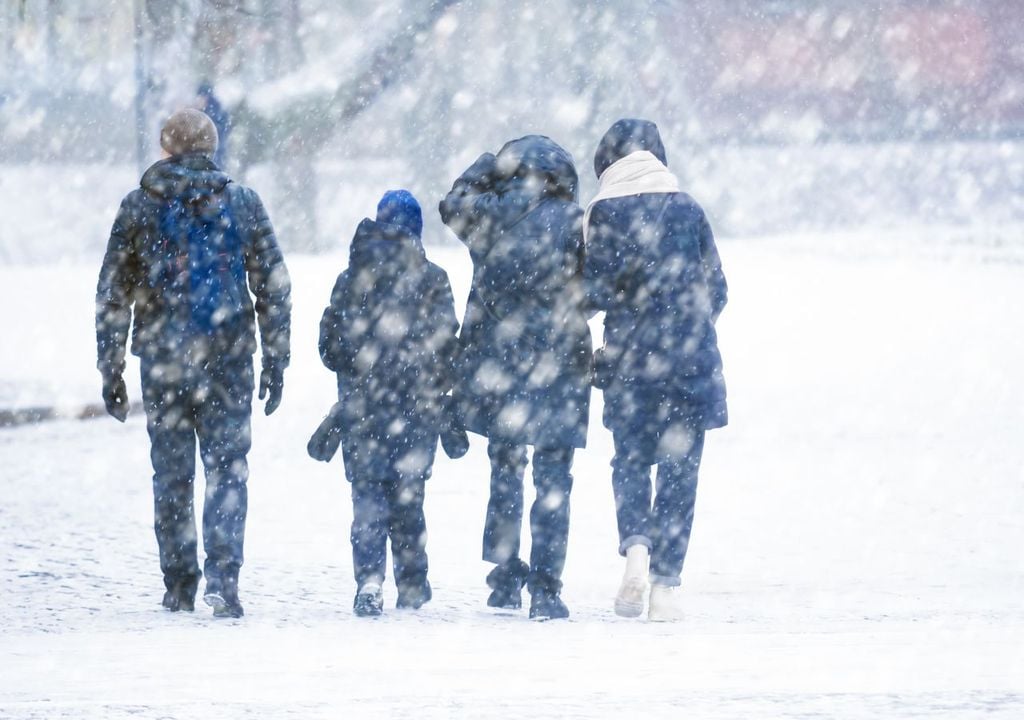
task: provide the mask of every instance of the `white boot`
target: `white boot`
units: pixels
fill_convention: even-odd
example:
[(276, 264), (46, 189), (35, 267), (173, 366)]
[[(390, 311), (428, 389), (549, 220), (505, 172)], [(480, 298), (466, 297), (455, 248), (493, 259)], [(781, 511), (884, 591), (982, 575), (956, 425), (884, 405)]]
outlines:
[(644, 607), (644, 597), (647, 587), (646, 577), (648, 573), (649, 551), (647, 547), (641, 544), (634, 544), (626, 549), (626, 567), (622, 582), (615, 599), (614, 609), (616, 614), (623, 617), (638, 617), (642, 614)]
[(682, 602), (682, 594), (679, 586), (667, 586), (653, 583), (651, 587), (648, 615), (648, 620), (654, 622), (675, 622), (683, 619)]

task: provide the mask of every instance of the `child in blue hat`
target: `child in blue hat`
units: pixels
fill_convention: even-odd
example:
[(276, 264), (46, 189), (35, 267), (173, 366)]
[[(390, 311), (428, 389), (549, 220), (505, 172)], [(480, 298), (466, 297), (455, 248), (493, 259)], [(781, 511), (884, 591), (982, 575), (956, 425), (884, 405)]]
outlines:
[(458, 328), (449, 280), (444, 270), (427, 260), (421, 243), (422, 215), (418, 201), (406, 190), (387, 191), (378, 205), (376, 219), (363, 219), (351, 243), (348, 267), (339, 276), (320, 324), (320, 353), (325, 366), (337, 374), (339, 401), (310, 441), (308, 450), (315, 459), (330, 460), (340, 440), (347, 478), (352, 484), (353, 518), (351, 537), (357, 591), (353, 610), (360, 616), (381, 615), (383, 608), (382, 588), (386, 564), (387, 542), (390, 537), (398, 608), (418, 608), (431, 599), (423, 506), (425, 482), (430, 477), (439, 435), (451, 456), (461, 456), (469, 448), (465, 432), (451, 431), (446, 394), (452, 384), (452, 366)]

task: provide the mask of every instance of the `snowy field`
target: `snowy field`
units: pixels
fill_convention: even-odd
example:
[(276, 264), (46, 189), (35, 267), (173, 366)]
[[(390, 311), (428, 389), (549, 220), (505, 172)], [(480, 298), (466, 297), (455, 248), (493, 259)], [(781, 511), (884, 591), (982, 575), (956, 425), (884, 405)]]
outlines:
[[(1024, 338), (1021, 327), (1024, 286), (1019, 248), (973, 249), (920, 229), (911, 243), (896, 233), (721, 241), (721, 251), (732, 294), (719, 326), (733, 423), (708, 437), (690, 555), (683, 575), (688, 619), (672, 626), (619, 619), (610, 610), (620, 575), (610, 477), (611, 438), (600, 424), (600, 396), (594, 398), (589, 447), (577, 456), (564, 597), (573, 614), (568, 622), (531, 623), (524, 613), (489, 612), (480, 547), (487, 487), (486, 445), (476, 437), (469, 455), (456, 463), (439, 454), (426, 505), (434, 601), (419, 612), (396, 611), (389, 577), (382, 619), (356, 619), (351, 612), (350, 498), (340, 463), (316, 464), (305, 455), (306, 439), (332, 401), (333, 381), (316, 356), (316, 326), (343, 255), (289, 258), (295, 284), (294, 357), (281, 410), (271, 418), (255, 415), (242, 620), (214, 621), (205, 607), (192, 614), (165, 613), (151, 517), (148, 446), (143, 419), (63, 421), (0, 431), (0, 718), (592, 718), (1024, 718)], [(98, 401), (99, 377), (93, 369), (92, 302), (98, 257), (93, 265), (0, 269), (0, 310), (5, 337), (0, 372), (9, 400), (19, 387), (33, 386), (69, 405)], [(461, 249), (429, 250), (430, 256), (449, 270), (460, 301), (467, 295), (468, 261)], [(138, 397), (137, 363), (132, 366), (131, 395)]]

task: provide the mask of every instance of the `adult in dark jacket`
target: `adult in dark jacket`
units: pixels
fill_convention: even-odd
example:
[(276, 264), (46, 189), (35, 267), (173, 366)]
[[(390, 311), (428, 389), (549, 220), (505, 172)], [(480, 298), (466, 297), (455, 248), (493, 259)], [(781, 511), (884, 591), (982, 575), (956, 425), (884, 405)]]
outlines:
[(360, 616), (381, 614), (387, 542), (390, 535), (399, 608), (418, 608), (432, 597), (427, 575), (426, 530), (423, 508), (425, 481), (430, 477), (439, 435), (447, 419), (445, 395), (452, 383), (452, 363), (458, 328), (451, 289), (445, 271), (427, 260), (420, 239), (422, 219), (419, 205), (409, 192), (388, 191), (379, 203), (376, 220), (364, 219), (358, 227), (350, 248), (349, 266), (338, 278), (320, 325), (320, 354), (325, 366), (337, 373), (339, 402), (332, 414), (340, 433), (346, 474), (352, 486), (353, 520), (351, 535), (357, 592), (353, 609)]
[(290, 279), (269, 220), (257, 193), (234, 183), (210, 159), (217, 146), (216, 130), (207, 115), (190, 108), (173, 114), (161, 132), (161, 144), (168, 156), (145, 171), (139, 187), (123, 200), (114, 223), (97, 284), (96, 327), (99, 369), (103, 378), (103, 396), (109, 413), (123, 422), (129, 410), (124, 383), (125, 347), (133, 313), (132, 352), (140, 357), (143, 397), (154, 469), (155, 527), (166, 591), (162, 604), (171, 611), (192, 610), (199, 578), (193, 500), (197, 436), (207, 481), (203, 519), (207, 601), (218, 615), (238, 617), (244, 613), (238, 598), (238, 574), (243, 561), (253, 369), (252, 355), (256, 349), (255, 316), (259, 319), (263, 361), (259, 398), (267, 397), (266, 414), (272, 413), (280, 403), (284, 370), (289, 361)]
[[(615, 455), (612, 463), (621, 553), (627, 557), (627, 570), (614, 607), (620, 615), (636, 616), (642, 613), (648, 558), (652, 585), (648, 617), (659, 621), (678, 617), (678, 587), (692, 524), (698, 473), (706, 430), (727, 424), (726, 394), (714, 323), (726, 303), (727, 286), (708, 220), (700, 206), (679, 189), (677, 179), (667, 170), (665, 151), (656, 126), (645, 120), (623, 119), (614, 124), (600, 142), (594, 161), (601, 188), (587, 210), (585, 275), (594, 308), (605, 311), (604, 345), (595, 358), (596, 383), (604, 392), (604, 423), (614, 435)], [(650, 466), (657, 463), (657, 492), (652, 502)]]
[[(522, 585), (528, 581), (531, 598), (530, 617), (564, 617), (569, 614), (559, 596), (567, 543), (573, 450), (585, 445), (588, 419), (592, 346), (583, 306), (585, 295), (582, 285), (582, 212), (576, 202), (577, 175), (570, 154), (545, 136), (531, 135), (507, 143), (496, 156), (485, 152), (457, 181), (439, 207), (442, 219), (468, 247), (475, 268), (460, 340), (456, 384), (453, 394), (467, 430), (486, 436), (491, 466), (490, 493), (483, 544), (483, 559), (498, 564), (486, 580), (493, 591), (487, 603), (495, 607), (520, 608)], [(534, 446), (533, 479), (538, 494), (530, 515), (532, 542), (530, 567), (519, 558), (523, 503), (523, 481), (529, 445)]]

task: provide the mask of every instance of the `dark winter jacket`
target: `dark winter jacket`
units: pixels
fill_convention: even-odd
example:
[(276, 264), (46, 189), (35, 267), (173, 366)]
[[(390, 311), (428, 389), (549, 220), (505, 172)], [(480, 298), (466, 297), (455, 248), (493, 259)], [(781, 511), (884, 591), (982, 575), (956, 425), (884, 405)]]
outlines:
[(440, 206), (441, 217), (469, 248), (474, 274), (461, 336), (454, 395), (467, 429), (487, 437), (548, 448), (585, 446), (588, 420), (592, 347), (583, 304), (585, 299), (582, 283), (582, 211), (576, 203), (577, 174), (569, 154), (545, 136), (529, 136), (510, 142), (496, 155), (484, 154), (457, 181)]
[(444, 395), (451, 387), (453, 357), (458, 329), (451, 288), (445, 271), (427, 260), (419, 237), (406, 226), (364, 219), (357, 229), (350, 248), (349, 266), (338, 277), (320, 325), (319, 349), (324, 366), (337, 373), (343, 438), (394, 440), (396, 435), (414, 435), (436, 448), (437, 437), (442, 428)]
[[(134, 308), (132, 353), (157, 362), (182, 358), (185, 347), (197, 339), (206, 343), (214, 355), (250, 356), (256, 350), (255, 315), (259, 321), (264, 365), (286, 366), (289, 361), (290, 305), (290, 279), (267, 214), (256, 192), (234, 183), (210, 159), (200, 155), (187, 155), (161, 160), (148, 169), (141, 179), (141, 186), (123, 199), (112, 229), (97, 286), (96, 325), (99, 369), (105, 373), (120, 373), (124, 367), (125, 346)], [(255, 297), (255, 312), (249, 289)]]
[[(727, 286), (709, 223), (699, 204), (682, 192), (644, 194), (600, 200), (593, 206), (589, 220), (585, 274), (593, 308), (605, 311), (604, 347), (595, 360), (597, 383), (604, 388), (604, 424), (624, 439), (631, 438), (650, 463), (672, 450), (671, 439), (685, 435), (672, 432), (690, 427), (708, 429), (727, 424), (726, 394), (714, 323), (727, 301)], [(594, 165), (600, 174), (618, 159), (638, 150), (647, 150), (664, 162), (665, 154), (655, 125), (641, 121), (619, 121), (601, 142)]]

